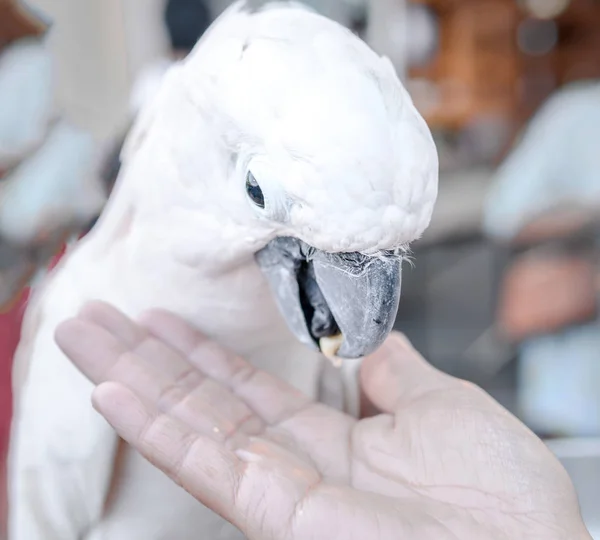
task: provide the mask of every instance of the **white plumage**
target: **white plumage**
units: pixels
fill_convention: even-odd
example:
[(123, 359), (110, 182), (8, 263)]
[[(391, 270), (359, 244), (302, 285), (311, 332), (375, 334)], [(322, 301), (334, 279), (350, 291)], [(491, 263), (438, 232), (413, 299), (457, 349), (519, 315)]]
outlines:
[[(106, 494), (115, 470), (116, 435), (89, 405), (91, 386), (62, 355), (52, 340), (57, 323), (76, 313), (85, 301), (98, 298), (112, 303), (133, 317), (150, 307), (162, 307), (178, 313), (211, 336), (314, 397), (357, 414), (356, 361), (347, 362), (342, 372), (334, 370), (319, 354), (304, 347), (292, 336), (274, 303), (266, 281), (253, 256), (276, 236), (294, 236), (323, 251), (358, 251), (370, 254), (405, 246), (421, 234), (429, 223), (437, 191), (437, 157), (430, 133), (389, 65), (344, 28), (307, 10), (275, 4), (253, 11), (238, 2), (211, 28), (187, 60), (169, 71), (156, 98), (144, 109), (126, 145), (122, 172), (114, 193), (97, 227), (65, 260), (38, 293), (28, 311), (17, 363), (16, 385), (18, 396), (12, 458), (10, 540), (71, 539), (149, 540), (154, 539), (239, 538), (239, 533), (202, 507), (130, 450), (123, 449), (110, 505), (105, 507)], [(252, 205), (244, 191), (248, 167), (259, 181), (266, 199), (264, 211)]]

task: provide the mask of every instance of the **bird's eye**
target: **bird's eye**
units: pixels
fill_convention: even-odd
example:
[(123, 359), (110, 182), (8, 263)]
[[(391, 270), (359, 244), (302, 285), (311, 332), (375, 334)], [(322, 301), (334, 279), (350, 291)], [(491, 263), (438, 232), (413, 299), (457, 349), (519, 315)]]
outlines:
[(265, 209), (265, 202), (264, 195), (257, 181), (252, 173), (249, 170), (247, 174), (246, 185), (246, 190), (249, 197), (255, 205), (261, 208)]

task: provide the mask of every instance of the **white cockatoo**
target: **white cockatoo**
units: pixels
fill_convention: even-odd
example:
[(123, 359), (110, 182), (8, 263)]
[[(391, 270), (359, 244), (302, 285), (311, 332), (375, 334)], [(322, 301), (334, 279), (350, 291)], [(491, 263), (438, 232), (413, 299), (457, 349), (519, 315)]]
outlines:
[[(16, 415), (10, 462), (11, 473), (9, 530), (11, 540), (84, 540), (221, 539), (240, 538), (240, 532), (206, 509), (124, 444), (90, 405), (92, 386), (56, 347), (53, 334), (58, 324), (77, 313), (85, 302), (98, 298), (115, 305), (133, 318), (148, 308), (160, 307), (179, 314), (214, 339), (311, 396), (354, 414), (358, 413), (357, 363), (381, 344), (392, 328), (399, 299), (402, 252), (428, 227), (437, 193), (438, 160), (431, 134), (389, 63), (340, 25), (295, 3), (236, 2), (209, 30), (188, 58), (170, 69), (156, 98), (143, 110), (125, 145), (120, 179), (98, 224), (67, 256), (36, 295), (27, 312), (15, 369)], [(340, 339), (332, 352), (344, 360), (338, 370), (318, 350)]]

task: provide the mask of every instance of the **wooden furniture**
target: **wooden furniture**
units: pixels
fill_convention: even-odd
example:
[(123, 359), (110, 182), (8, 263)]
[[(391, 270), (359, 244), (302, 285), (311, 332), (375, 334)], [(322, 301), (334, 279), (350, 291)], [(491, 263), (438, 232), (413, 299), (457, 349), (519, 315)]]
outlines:
[[(526, 8), (526, 0), (410, 0), (426, 5), (436, 13), (440, 24), (440, 48), (434, 60), (424, 67), (410, 70), (410, 79), (428, 81), (436, 98), (421, 99), (417, 90), (415, 102), (433, 128), (460, 130), (479, 116), (495, 116), (507, 119), (514, 124), (515, 131), (521, 128), (549, 95), (565, 83), (588, 78), (600, 78), (600, 0), (570, 0), (568, 7), (552, 21), (537, 20)], [(537, 24), (556, 34), (556, 41), (546, 52), (536, 55), (529, 53), (518, 43), (524, 33)]]
[(600, 78), (600, 2), (596, 0), (571, 0), (567, 9), (553, 21), (556, 26), (557, 36), (556, 46), (546, 54), (538, 56), (520, 54), (520, 76), (521, 100), (518, 114), (520, 122), (525, 122), (546, 99), (555, 90), (566, 84), (583, 79)]
[(483, 115), (513, 116), (517, 107), (516, 83), (519, 73), (519, 55), (514, 35), (520, 16), (519, 10), (514, 0), (412, 0), (424, 4), (434, 11), (440, 23), (440, 42), (438, 54), (430, 64), (422, 68), (410, 70), (411, 79), (424, 79), (433, 83), (436, 87), (437, 100), (423, 112), (432, 128), (460, 129), (475, 117)]
[(12, 42), (25, 37), (42, 35), (46, 30), (45, 23), (28, 10), (21, 5), (15, 0), (0, 0), (0, 49)]

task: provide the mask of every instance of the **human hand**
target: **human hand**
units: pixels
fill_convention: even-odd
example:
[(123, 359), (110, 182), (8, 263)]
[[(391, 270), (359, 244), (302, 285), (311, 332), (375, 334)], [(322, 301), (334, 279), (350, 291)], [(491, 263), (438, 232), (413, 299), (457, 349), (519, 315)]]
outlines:
[(480, 389), (440, 373), (425, 362), (403, 337), (394, 334), (378, 353), (365, 360), (361, 374), (364, 392), (385, 414), (359, 421), (313, 401), (275, 377), (262, 372), (208, 340), (177, 317), (163, 312), (148, 313), (138, 325), (107, 305), (95, 303), (84, 308), (78, 317), (63, 324), (57, 331), (57, 342), (69, 357), (98, 386), (93, 397), (95, 406), (125, 440), (197, 499), (235, 525), (250, 539), (403, 539), (433, 540), (467, 538), (591, 539), (582, 522), (573, 485), (562, 467), (540, 440)]

